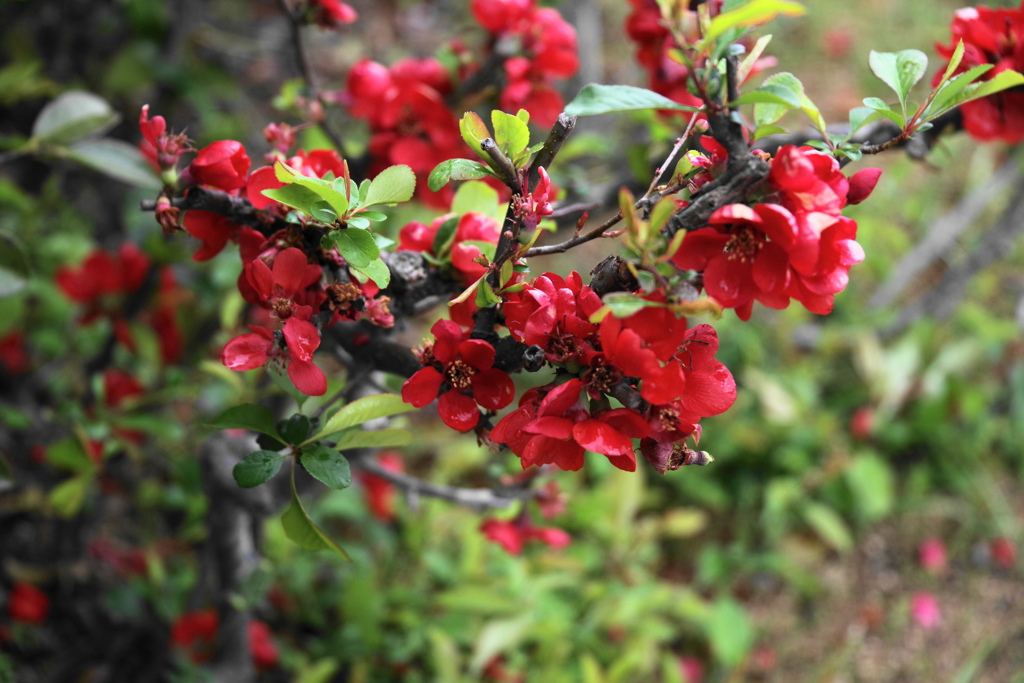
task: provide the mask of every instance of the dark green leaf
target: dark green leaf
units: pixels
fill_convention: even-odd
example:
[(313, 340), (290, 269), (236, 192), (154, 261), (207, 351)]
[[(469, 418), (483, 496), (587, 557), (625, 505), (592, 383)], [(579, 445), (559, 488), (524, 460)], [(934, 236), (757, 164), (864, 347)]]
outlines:
[(364, 268), (379, 258), (380, 251), (371, 234), (366, 230), (358, 228), (350, 227), (346, 229), (336, 231), (335, 242), (339, 251), (349, 264), (359, 268)]
[(282, 517), (282, 523), (286, 536), (302, 548), (313, 551), (326, 549), (334, 552), (347, 561), (352, 561), (347, 553), (317, 525), (310, 519), (293, 489), (293, 497), (292, 504)]
[(335, 449), (322, 445), (317, 445), (303, 449), (300, 455), (300, 462), (309, 474), (329, 487), (340, 490), (349, 487), (351, 483), (351, 471), (347, 459)]
[(245, 429), (260, 432), (276, 438), (280, 438), (276, 431), (273, 414), (268, 408), (253, 404), (245, 404), (228, 409), (212, 422), (204, 425), (216, 429)]
[(434, 237), (432, 245), (432, 251), (434, 254), (441, 255), (447, 254), (451, 248), (458, 223), (458, 217), (452, 217), (442, 223)]
[(309, 214), (317, 221), (330, 225), (336, 221), (338, 216), (330, 204), (325, 201), (319, 199), (310, 205), (309, 210)]
[(243, 460), (233, 467), (233, 477), (240, 487), (251, 488), (264, 483), (274, 476), (280, 469), (286, 456), (275, 452), (262, 450), (249, 453)]
[(589, 84), (566, 106), (565, 113), (572, 116), (582, 116), (651, 109), (663, 109), (696, 112), (694, 107), (680, 104), (653, 91), (632, 86)]
[(304, 442), (309, 435), (311, 424), (308, 417), (300, 413), (296, 413), (289, 418), (278, 423), (277, 428), (280, 435), (287, 444), (296, 445)]

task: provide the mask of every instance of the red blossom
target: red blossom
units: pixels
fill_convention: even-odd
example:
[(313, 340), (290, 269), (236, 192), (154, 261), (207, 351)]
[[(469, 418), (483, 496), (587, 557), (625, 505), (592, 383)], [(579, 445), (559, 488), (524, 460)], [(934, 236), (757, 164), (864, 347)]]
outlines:
[(494, 368), (495, 348), (484, 340), (468, 339), (457, 324), (448, 320), (440, 320), (430, 329), (436, 340), (422, 352), (424, 366), (404, 383), (402, 390), (402, 399), (420, 409), (439, 397), (438, 413), (446, 425), (460, 431), (469, 431), (477, 425), (480, 415), (478, 406), (491, 411), (499, 410), (509, 405), (514, 397), (515, 389), (513, 382), (506, 372)]
[(15, 622), (37, 625), (45, 621), (50, 609), (50, 600), (46, 593), (31, 584), (19, 581), (14, 584), (7, 598), (7, 608), (10, 619)]
[[(360, 470), (359, 477), (363, 485), (364, 495), (371, 514), (378, 519), (385, 522), (392, 521), (395, 517), (394, 504), (396, 493), (395, 486), (382, 477)], [(402, 456), (396, 451), (382, 451), (377, 456), (378, 463), (385, 469), (392, 472), (400, 472), (404, 471)]]
[(201, 210), (190, 210), (185, 213), (184, 222), (184, 228), (193, 237), (201, 241), (202, 245), (193, 255), (193, 260), (200, 262), (209, 260), (221, 252), (229, 240), (236, 239), (239, 231), (239, 226), (233, 223), (227, 218), (219, 214)]
[[(964, 44), (963, 58), (953, 74), (960, 74), (981, 64), (994, 64), (993, 68), (981, 77), (985, 81), (1006, 70), (1024, 71), (1024, 3), (1017, 9), (994, 9), (982, 6), (965, 8), (957, 10), (951, 23), (951, 41), (948, 46), (936, 45), (937, 52), (944, 58), (950, 58), (961, 39)], [(965, 129), (974, 138), (982, 141), (999, 140), (1014, 144), (1024, 141), (1024, 93), (1015, 88), (960, 105)], [(945, 71), (944, 66), (935, 73), (933, 86), (940, 81)]]
[(319, 282), (323, 273), (321, 266), (309, 263), (306, 254), (298, 248), (290, 247), (276, 254), (271, 267), (263, 260), (258, 258), (251, 261), (245, 266), (244, 274), (255, 295), (253, 302), (272, 311), (276, 317), (283, 320), (294, 315), (307, 320), (312, 315), (314, 306), (318, 308), (325, 296), (319, 286), (313, 293), (306, 290)]
[(250, 656), (256, 668), (261, 671), (275, 668), (279, 662), (279, 653), (273, 641), (271, 630), (267, 624), (258, 620), (250, 620), (247, 627)]
[(12, 375), (20, 374), (26, 372), (30, 366), (30, 359), (25, 346), (25, 334), (20, 331), (12, 331), (0, 337), (0, 367), (5, 372)]
[(553, 548), (558, 549), (565, 547), (571, 542), (571, 537), (563, 530), (553, 527), (535, 527), (526, 515), (522, 515), (515, 520), (500, 520), (492, 518), (484, 520), (481, 524), (480, 529), (487, 539), (500, 545), (510, 554), (517, 555), (521, 553), (526, 542), (533, 540), (537, 540)]
[(326, 28), (335, 28), (355, 22), (358, 18), (358, 13), (348, 4), (339, 0), (311, 0), (313, 6), (315, 10), (315, 19), (318, 24)]
[[(214, 656), (220, 624), (219, 613), (215, 609), (209, 608), (185, 613), (174, 620), (171, 626), (171, 645), (183, 651), (192, 662), (199, 664), (209, 661)], [(278, 651), (272, 640), (269, 628), (265, 623), (252, 619), (247, 625), (250, 656), (257, 669), (264, 670), (276, 667), (279, 659)]]
[(283, 349), (270, 329), (251, 325), (253, 332), (235, 337), (226, 344), (221, 355), (222, 363), (231, 370), (244, 371), (261, 367), (269, 362), (278, 367), (287, 364), (287, 374), (297, 389), (306, 395), (319, 396), (327, 392), (326, 376), (312, 361), (313, 353), (320, 345), (320, 336), (315, 326), (308, 322), (292, 316), (285, 323), (282, 336), (285, 344)]
[(80, 267), (63, 266), (57, 270), (55, 277), (57, 285), (67, 297), (78, 303), (98, 304), (100, 299), (109, 295), (121, 295), (133, 293), (141, 287), (149, 270), (150, 262), (147, 256), (135, 245), (128, 243), (120, 246), (116, 254), (99, 249), (92, 251)]
[(911, 599), (911, 614), (915, 622), (921, 627), (927, 630), (935, 628), (941, 621), (941, 614), (938, 602), (935, 596), (931, 593), (922, 591), (914, 594)]
[(222, 140), (210, 144), (198, 152), (195, 158), (185, 172), (195, 183), (207, 185), (226, 191), (235, 190), (245, 186), (251, 162), (242, 144), (233, 140)]

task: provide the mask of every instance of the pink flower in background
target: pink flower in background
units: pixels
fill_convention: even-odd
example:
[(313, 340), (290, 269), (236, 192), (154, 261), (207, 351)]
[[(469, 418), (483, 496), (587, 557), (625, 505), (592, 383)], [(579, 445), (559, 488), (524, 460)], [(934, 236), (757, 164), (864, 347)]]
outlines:
[(928, 592), (918, 592), (913, 595), (911, 599), (911, 615), (915, 622), (921, 627), (925, 629), (931, 629), (937, 627), (941, 620), (941, 615), (938, 602), (934, 595)]
[(926, 540), (919, 546), (918, 553), (919, 562), (922, 568), (931, 573), (936, 574), (944, 573), (948, 566), (948, 559), (946, 545), (939, 539), (935, 538), (931, 538)]

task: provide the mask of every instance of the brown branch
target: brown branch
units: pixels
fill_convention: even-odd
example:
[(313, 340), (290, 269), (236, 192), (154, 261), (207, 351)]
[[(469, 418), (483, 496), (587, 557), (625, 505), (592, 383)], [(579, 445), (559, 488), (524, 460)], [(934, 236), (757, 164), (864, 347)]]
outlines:
[(533, 160), (528, 173), (530, 191), (535, 188), (540, 176), (538, 171), (540, 167), (548, 168), (575, 127), (577, 119), (562, 112), (558, 117), (542, 147)]
[[(266, 212), (255, 209), (247, 199), (231, 195), (220, 190), (198, 187), (189, 188), (187, 196), (171, 198), (171, 205), (183, 211), (192, 210), (202, 210), (212, 212), (230, 219), (236, 223), (250, 226), (268, 236), (291, 225), (287, 222)], [(157, 201), (150, 199), (140, 201), (140, 210), (150, 212), (156, 210)]]

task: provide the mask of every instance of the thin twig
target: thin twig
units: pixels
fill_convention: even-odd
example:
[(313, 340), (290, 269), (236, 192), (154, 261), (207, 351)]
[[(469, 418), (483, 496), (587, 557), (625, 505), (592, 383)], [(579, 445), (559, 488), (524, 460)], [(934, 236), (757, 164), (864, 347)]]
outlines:
[(404, 491), (413, 495), (422, 495), (437, 498), (465, 506), (478, 511), (482, 511), (491, 508), (508, 508), (514, 501), (528, 500), (536, 497), (539, 492), (535, 490), (511, 487), (489, 489), (485, 488), (466, 488), (436, 484), (405, 474), (391, 471), (385, 468), (376, 461), (367, 457), (358, 457), (350, 459), (352, 467), (362, 470), (386, 480)]
[[(303, 24), (299, 13), (293, 11), (289, 4), (288, 0), (278, 0), (279, 5), (290, 23), (292, 40), (300, 73), (307, 86), (310, 99), (319, 102), (320, 90), (319, 80), (314, 69), (303, 39), (302, 32)], [(340, 135), (329, 126), (325, 118), (316, 123), (339, 152), (342, 157), (346, 156), (344, 142)]]

